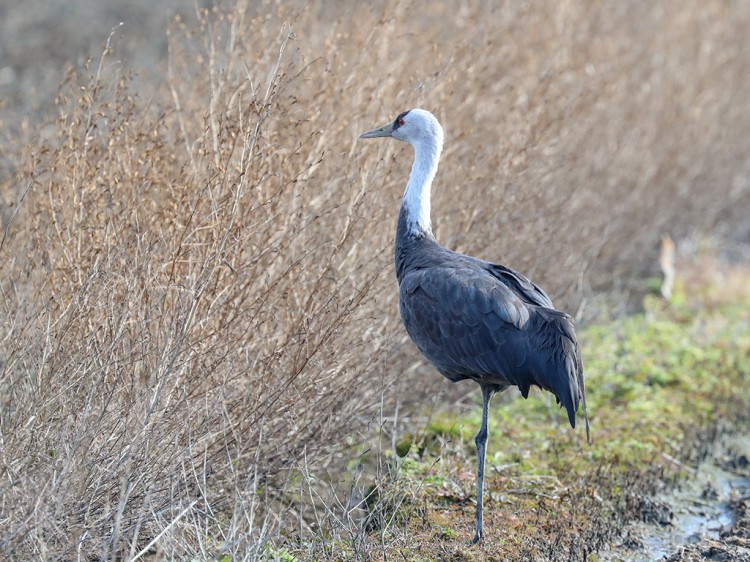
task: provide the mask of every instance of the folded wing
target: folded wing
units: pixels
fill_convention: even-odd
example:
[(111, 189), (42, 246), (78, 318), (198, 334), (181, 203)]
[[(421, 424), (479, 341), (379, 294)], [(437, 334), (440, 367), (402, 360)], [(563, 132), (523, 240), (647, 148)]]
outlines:
[(544, 292), (521, 275), (501, 266), (483, 267), (463, 267), (459, 266), (438, 266), (410, 271), (402, 280), (400, 304), (402, 319), (412, 339), (426, 357), (443, 374), (453, 381), (470, 378), (484, 384), (491, 384), (501, 389), (510, 385), (518, 386), (523, 395), (527, 396), (531, 385), (536, 385), (553, 393), (566, 409), (571, 425), (575, 427), (575, 414), (583, 394), (583, 369), (571, 317), (553, 309), (550, 298)]

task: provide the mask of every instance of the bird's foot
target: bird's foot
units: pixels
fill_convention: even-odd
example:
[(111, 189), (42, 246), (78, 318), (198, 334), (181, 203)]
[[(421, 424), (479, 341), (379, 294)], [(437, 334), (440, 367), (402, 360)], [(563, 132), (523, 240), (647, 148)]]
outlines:
[(483, 538), (483, 533), (477, 531), (472, 541), (471, 540), (471, 544), (476, 544), (480, 542)]

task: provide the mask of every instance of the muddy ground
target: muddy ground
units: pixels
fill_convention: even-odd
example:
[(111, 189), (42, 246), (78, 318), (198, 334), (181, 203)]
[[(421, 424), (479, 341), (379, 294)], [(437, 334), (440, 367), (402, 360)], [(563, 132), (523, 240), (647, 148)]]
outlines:
[(690, 476), (676, 488), (668, 492), (640, 498), (639, 521), (624, 529), (621, 539), (599, 554), (598, 560), (612, 562), (631, 562), (651, 560), (664, 560), (670, 562), (691, 562), (704, 560), (750, 562), (750, 434), (730, 433), (719, 438), (706, 450), (702, 460), (693, 466), (686, 464), (681, 466)]

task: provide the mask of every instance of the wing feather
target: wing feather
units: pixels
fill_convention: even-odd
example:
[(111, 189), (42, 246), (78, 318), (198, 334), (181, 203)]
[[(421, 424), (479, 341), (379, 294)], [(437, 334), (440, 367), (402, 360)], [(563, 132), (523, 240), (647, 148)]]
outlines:
[(501, 266), (494, 266), (490, 269), (454, 266), (439, 266), (411, 271), (402, 278), (400, 305), (402, 318), (409, 335), (425, 356), (443, 374), (453, 381), (469, 378), (500, 387), (515, 384), (526, 398), (532, 384), (553, 392), (567, 411), (571, 425), (575, 426), (575, 415), (583, 389), (583, 370), (572, 321), (568, 315), (552, 309), (550, 299), (544, 292), (521, 275)]
[(487, 262), (487, 268), (490, 273), (500, 281), (513, 287), (516, 293), (529, 303), (552, 309), (554, 308), (552, 301), (545, 291), (518, 272), (504, 266)]

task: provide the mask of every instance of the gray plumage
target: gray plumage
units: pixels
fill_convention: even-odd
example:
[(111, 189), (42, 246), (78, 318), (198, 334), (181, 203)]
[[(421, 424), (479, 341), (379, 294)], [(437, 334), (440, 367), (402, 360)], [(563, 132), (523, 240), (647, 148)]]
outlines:
[(478, 451), (478, 492), (475, 543), (483, 536), (482, 503), (485, 452), (488, 435), (487, 414), (492, 394), (516, 385), (526, 398), (532, 385), (551, 391), (566, 410), (571, 427), (575, 427), (576, 413), (582, 401), (588, 441), (590, 428), (586, 412), (583, 366), (571, 316), (555, 309), (548, 295), (524, 276), (508, 268), (448, 250), (438, 244), (433, 235), (429, 216), (431, 184), (437, 169), (443, 138), (442, 128), (432, 114), (419, 108), (399, 115), (393, 123), (363, 134), (363, 138), (390, 136), (411, 143), (415, 150), (415, 159), (400, 212), (395, 247), (396, 273), (400, 289), (400, 311), (405, 328), (421, 352), (438, 371), (453, 382), (471, 378), (481, 385), (483, 396), (483, 422), (476, 440)]
[(527, 398), (531, 384), (552, 392), (566, 409), (570, 423), (575, 428), (575, 417), (583, 387), (583, 368), (571, 318), (565, 313), (555, 310), (547, 294), (520, 274), (510, 269), (444, 249), (430, 235), (412, 236), (407, 233), (402, 210), (396, 241), (396, 268), (400, 289), (400, 309), (403, 322), (411, 338), (423, 354), (438, 371), (452, 381), (468, 379), (492, 386), (494, 391), (501, 391), (511, 385), (519, 387), (523, 396)]

